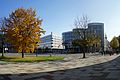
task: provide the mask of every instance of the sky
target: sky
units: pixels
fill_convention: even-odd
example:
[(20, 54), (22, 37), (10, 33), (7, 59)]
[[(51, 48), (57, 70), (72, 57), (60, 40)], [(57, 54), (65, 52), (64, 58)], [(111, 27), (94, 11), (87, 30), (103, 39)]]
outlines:
[(45, 36), (46, 35), (50, 34), (52, 32), (60, 36), (62, 36), (62, 33), (65, 32), (70, 31), (74, 28), (75, 28), (73, 24), (76, 17), (80, 17), (83, 15), (87, 15), (91, 22), (100, 22), (104, 23), (104, 27), (105, 31), (104, 31), (107, 36), (109, 41), (115, 36), (119, 36), (120, 34), (120, 0), (0, 0), (0, 18), (4, 17), (8, 17), (11, 12), (18, 8), (23, 7), (27, 9), (27, 8), (31, 8), (35, 9), (37, 13), (37, 17), (39, 17), (42, 19), (43, 19), (42, 27), (46, 32)]

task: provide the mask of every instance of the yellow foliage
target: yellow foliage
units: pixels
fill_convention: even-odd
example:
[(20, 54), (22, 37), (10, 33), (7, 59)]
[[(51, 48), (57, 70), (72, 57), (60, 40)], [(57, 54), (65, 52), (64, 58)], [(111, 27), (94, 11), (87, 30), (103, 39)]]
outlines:
[(5, 19), (6, 21), (6, 26), (5, 30), (6, 32), (7, 41), (13, 45), (15, 49), (19, 52), (34, 52), (34, 49), (37, 48), (38, 45), (35, 43), (38, 43), (40, 41), (40, 37), (41, 33), (43, 33), (44, 32), (42, 28), (41, 27), (42, 20), (38, 20), (40, 19), (36, 18), (36, 14), (35, 9), (34, 11), (31, 7), (30, 9), (18, 8), (18, 9), (12, 12), (9, 16), (9, 17)]

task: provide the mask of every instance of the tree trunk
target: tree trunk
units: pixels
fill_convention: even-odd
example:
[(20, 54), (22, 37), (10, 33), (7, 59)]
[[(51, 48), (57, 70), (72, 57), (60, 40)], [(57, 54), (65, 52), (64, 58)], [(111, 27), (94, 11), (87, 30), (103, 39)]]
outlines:
[(34, 52), (37, 58), (38, 54), (38, 50), (35, 49)]
[(83, 47), (83, 58), (87, 57), (85, 55), (85, 47)]
[(83, 58), (85, 58), (85, 51), (83, 54)]
[(24, 52), (22, 50), (22, 58), (24, 58)]
[(4, 57), (4, 46), (2, 49), (2, 57)]
[(4, 57), (4, 53), (2, 51), (2, 57)]
[(4, 57), (4, 43), (2, 39), (2, 57)]

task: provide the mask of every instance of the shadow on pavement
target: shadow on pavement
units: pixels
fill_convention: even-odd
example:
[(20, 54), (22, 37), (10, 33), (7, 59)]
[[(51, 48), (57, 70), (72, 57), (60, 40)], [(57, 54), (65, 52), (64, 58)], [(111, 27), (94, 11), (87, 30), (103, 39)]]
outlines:
[(70, 69), (61, 70), (46, 72), (33, 73), (29, 73), (13, 74), (6, 74), (2, 75), (1, 73), (0, 78), (0, 80), (120, 80), (120, 56), (115, 59), (107, 62), (102, 63), (89, 66), (81, 67)]

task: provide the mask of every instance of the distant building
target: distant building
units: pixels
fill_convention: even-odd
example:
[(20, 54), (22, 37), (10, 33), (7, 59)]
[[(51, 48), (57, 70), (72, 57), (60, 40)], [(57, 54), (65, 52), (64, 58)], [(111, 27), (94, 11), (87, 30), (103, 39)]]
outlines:
[(46, 49), (44, 48), (55, 49), (63, 49), (62, 42), (62, 38), (52, 33), (49, 35), (47, 35), (43, 37), (40, 39), (42, 41), (39, 43), (39, 47), (37, 48)]
[[(65, 46), (65, 50), (66, 49), (76, 48), (72, 46), (72, 41), (76, 39), (80, 39), (82, 34), (80, 35), (81, 34), (76, 34), (78, 31), (82, 33), (82, 31), (83, 31), (85, 30), (78, 28), (76, 28), (71, 31), (62, 33), (63, 43), (63, 45)], [(94, 32), (95, 34), (96, 35), (100, 37), (101, 43), (101, 48), (104, 49), (104, 23), (89, 23), (88, 26), (88, 28), (86, 28), (87, 34), (92, 33), (90, 31)]]
[(93, 31), (94, 31), (96, 35), (100, 37), (101, 41), (101, 46), (103, 50), (104, 48), (104, 23), (89, 23), (88, 26), (88, 30)]
[(5, 53), (11, 52), (12, 53), (17, 52), (13, 47), (13, 45), (5, 41), (5, 37), (2, 36), (4, 36), (3, 32), (0, 32), (0, 52), (3, 52), (3, 49)]
[(73, 31), (70, 31), (62, 33), (63, 45), (65, 48), (66, 49), (68, 49), (73, 48), (72, 43), (73, 39), (74, 41), (74, 36)]

